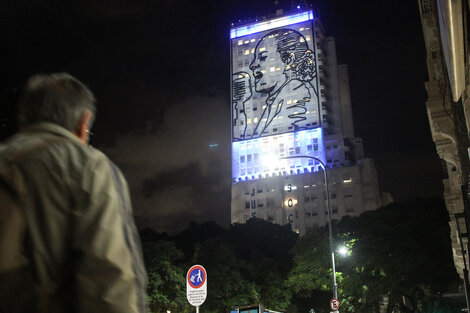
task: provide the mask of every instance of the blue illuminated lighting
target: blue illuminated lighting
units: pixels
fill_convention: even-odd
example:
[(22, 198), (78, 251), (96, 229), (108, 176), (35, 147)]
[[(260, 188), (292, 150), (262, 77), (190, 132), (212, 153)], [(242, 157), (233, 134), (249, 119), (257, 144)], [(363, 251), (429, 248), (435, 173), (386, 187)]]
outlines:
[(231, 29), (230, 34), (231, 39), (248, 35), (271, 29), (285, 26), (302, 22), (312, 20), (314, 19), (313, 10), (304, 12), (288, 16), (286, 16), (249, 25), (242, 26), (235, 28)]
[(312, 159), (304, 158), (279, 159), (286, 156), (304, 155), (315, 157), (325, 162), (325, 157), (322, 130), (320, 126), (318, 128), (305, 130), (277, 135), (241, 141), (232, 142), (232, 178), (234, 183), (241, 181), (246, 181), (269, 177), (301, 174), (314, 172), (318, 171), (321, 166), (318, 162), (313, 162)]

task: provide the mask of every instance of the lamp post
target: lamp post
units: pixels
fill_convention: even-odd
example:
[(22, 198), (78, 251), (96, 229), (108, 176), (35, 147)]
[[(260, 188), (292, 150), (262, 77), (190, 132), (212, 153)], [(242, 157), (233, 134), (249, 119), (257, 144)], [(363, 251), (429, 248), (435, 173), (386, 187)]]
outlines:
[(329, 192), (328, 181), (327, 168), (323, 161), (316, 157), (300, 155), (301, 156), (292, 156), (282, 157), (279, 159), (288, 159), (303, 158), (307, 158), (312, 159), (318, 161), (322, 165), (324, 174), (324, 179), (326, 195), (327, 205), (328, 226), (329, 230), (329, 241), (331, 257), (333, 276), (333, 298), (338, 300), (337, 289), (336, 275), (335, 264), (335, 258), (334, 253), (333, 240), (331, 220), (331, 216), (332, 214), (330, 204), (330, 196)]

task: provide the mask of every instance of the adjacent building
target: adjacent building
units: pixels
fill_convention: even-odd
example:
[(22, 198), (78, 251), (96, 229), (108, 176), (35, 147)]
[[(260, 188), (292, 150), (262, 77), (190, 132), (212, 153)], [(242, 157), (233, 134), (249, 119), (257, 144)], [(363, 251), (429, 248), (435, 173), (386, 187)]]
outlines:
[(348, 215), (358, 215), (368, 210), (374, 210), (382, 205), (375, 167), (372, 160), (364, 157), (362, 139), (355, 136), (354, 132), (347, 66), (337, 64), (335, 41), (334, 37), (327, 37), (320, 21), (311, 10), (298, 9), (285, 14), (279, 9), (275, 16), (233, 24), (230, 33), (231, 44), (232, 154), (232, 185), (231, 223), (243, 223), (254, 217), (280, 224), (291, 224), (294, 231), (304, 234), (315, 225), (325, 225), (328, 216), (323, 164), (327, 167), (330, 207), (333, 220)]
[(465, 279), (468, 288), (468, 226), (469, 171), (470, 167), (468, 130), (470, 126), (470, 77), (468, 57), (468, 0), (418, 0), (427, 55), (427, 62), (429, 81), (425, 83), (428, 97), (426, 105), (432, 136), (443, 167), (444, 198), (449, 215), (454, 262), (460, 276)]

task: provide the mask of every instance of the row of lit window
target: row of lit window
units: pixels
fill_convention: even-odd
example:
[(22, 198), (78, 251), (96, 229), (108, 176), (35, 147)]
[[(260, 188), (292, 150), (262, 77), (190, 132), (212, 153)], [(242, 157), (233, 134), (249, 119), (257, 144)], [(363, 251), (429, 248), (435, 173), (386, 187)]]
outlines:
[[(266, 189), (266, 192), (280, 192), (281, 188), (278, 186), (263, 184), (256, 184), (256, 187), (247, 185), (245, 187), (245, 195), (250, 195), (252, 198), (256, 194), (263, 193)], [(352, 197), (352, 192), (351, 188), (345, 186), (352, 182), (352, 178), (344, 178), (343, 181), (344, 185), (343, 190), (344, 197), (347, 198)], [(313, 184), (304, 183), (303, 187), (304, 191), (302, 193), (309, 192), (308, 189), (315, 188), (319, 185)], [(304, 202), (313, 201), (317, 199), (316, 195), (310, 190), (310, 195), (304, 195), (310, 199), (304, 199)], [(286, 185), (284, 189), (286, 191), (291, 190), (291, 192), (297, 190), (296, 186), (290, 186), (290, 190)], [(336, 193), (332, 192), (334, 193), (330, 193), (330, 199), (336, 199)], [(324, 200), (326, 200), (326, 196), (324, 193), (323, 196)], [(333, 182), (332, 185), (336, 185), (336, 182)], [(324, 187), (323, 183), (319, 186)]]
[[(254, 38), (250, 40), (246, 40), (240, 39), (239, 38), (238, 43), (239, 47), (240, 45), (254, 43), (256, 41)], [(306, 31), (310, 29), (311, 28), (308, 27), (304, 28), (300, 28), (299, 31)], [(276, 35), (271, 35), (267, 38), (272, 38), (278, 35), (279, 34), (274, 34)]]
[[(283, 116), (277, 116), (273, 118), (273, 121), (279, 120), (283, 119)], [(252, 124), (252, 120), (251, 118), (247, 118), (246, 123), (248, 125)], [(253, 119), (253, 123), (255, 124), (259, 121), (258, 117), (254, 117)], [(245, 123), (246, 122), (242, 119), (240, 119), (239, 125), (243, 126)], [(317, 112), (315, 111), (308, 111), (304, 113), (307, 114), (313, 114)], [(266, 122), (267, 118), (263, 118), (262, 121), (265, 122)], [(293, 114), (298, 114), (298, 112), (294, 112)], [(274, 121), (273, 126), (275, 124), (277, 124)]]
[[(250, 180), (250, 179), (247, 175), (253, 175), (251, 179), (260, 179), (263, 177), (261, 173), (261, 169), (257, 167), (252, 168), (250, 167), (248, 168), (244, 168), (240, 169), (240, 174), (239, 181), (246, 180)], [(317, 166), (316, 169), (312, 166), (310, 169), (306, 168), (302, 171), (300, 166), (290, 165), (290, 169), (289, 171), (290, 175), (293, 175), (305, 173), (311, 173), (322, 169), (321, 166)], [(273, 176), (277, 176), (278, 172), (280, 177), (282, 172), (285, 175), (287, 175), (286, 169), (283, 167), (274, 169)], [(263, 170), (265, 177), (269, 177), (268, 172), (272, 172), (270, 168), (263, 168)], [(313, 165), (312, 163), (308, 165)]]
[[(286, 104), (295, 104), (299, 102), (301, 102), (301, 103), (310, 101), (310, 98), (306, 98), (308, 97), (301, 99), (302, 100), (296, 99), (288, 99), (286, 100)], [(306, 113), (314, 113), (317, 111), (315, 110), (311, 111), (307, 111)], [(255, 106), (253, 106), (253, 111), (256, 111), (257, 109), (257, 107)], [(240, 113), (244, 113), (245, 111), (244, 109), (240, 109)], [(266, 107), (266, 105), (264, 105), (263, 104), (262, 109), (265, 109)], [(277, 106), (280, 106), (280, 104), (277, 104)], [(258, 102), (260, 102), (259, 100)]]
[[(292, 170), (288, 173), (283, 168), (279, 171), (269, 173), (259, 174), (261, 173), (255, 174), (248, 174), (244, 176), (234, 177), (232, 178), (232, 182), (234, 183), (238, 182), (254, 180), (265, 178), (281, 176), (296, 175), (306, 173), (311, 173), (322, 170), (322, 166), (317, 166), (315, 169), (315, 167), (300, 169), (302, 168), (297, 168), (296, 170)], [(335, 165), (331, 166), (327, 165), (328, 168), (336, 167)], [(251, 175), (252, 176), (247, 176), (247, 175)]]
[[(307, 152), (310, 152), (319, 150), (319, 146), (317, 142), (316, 144), (307, 144), (306, 147)], [(288, 150), (290, 155), (296, 154), (300, 154), (300, 146), (296, 146), (294, 147), (289, 147)], [(274, 152), (284, 153), (285, 150), (283, 142), (279, 144), (279, 148), (274, 150)], [(243, 155), (241, 156), (240, 157), (240, 162), (244, 164), (245, 156)], [(247, 154), (247, 160), (250, 161), (251, 159), (251, 154)], [(256, 156), (259, 154), (255, 153), (254, 155)]]
[[(241, 143), (240, 146), (240, 150), (245, 150), (245, 146), (247, 149), (256, 148), (254, 149), (259, 148), (259, 141), (257, 140), (253, 143), (249, 143), (245, 145), (245, 143)], [(287, 137), (288, 141), (292, 143), (299, 144), (300, 140), (300, 138), (298, 137), (294, 137), (293, 133)], [(269, 139), (262, 139), (262, 146), (267, 148), (270, 144)], [(279, 139), (278, 135), (271, 138), (273, 142), (273, 143), (277, 143)], [(318, 144), (318, 138), (311, 138), (313, 139), (308, 139), (314, 144)], [(280, 147), (284, 145), (284, 143), (279, 143)], [(283, 136), (279, 136), (283, 139)]]
[[(255, 48), (250, 48), (252, 49), (242, 49), (238, 50), (238, 54), (241, 55), (243, 54), (244, 55), (254, 54), (255, 52)], [(259, 50), (259, 52), (262, 52), (266, 50), (266, 47), (260, 47)], [(306, 35), (305, 39), (306, 39), (306, 41), (310, 41), (311, 39), (309, 35)], [(303, 38), (300, 38), (300, 42), (305, 42), (305, 40)], [(254, 39), (251, 40), (254, 41)]]
[[(280, 132), (281, 132), (284, 130), (282, 126), (279, 126), (279, 124), (273, 124), (272, 127), (273, 127), (272, 130), (271, 129), (267, 129), (263, 131), (263, 134), (268, 134), (271, 130), (273, 133)], [(249, 133), (245, 134), (242, 132), (240, 132), (240, 137), (243, 138), (249, 138), (252, 136)], [(318, 123), (315, 120), (314, 122), (308, 123), (307, 122), (306, 127), (308, 127), (312, 126), (316, 127)], [(292, 130), (293, 128), (293, 126), (288, 126), (287, 128), (288, 130)], [(257, 131), (256, 133), (255, 131), (253, 135), (258, 135)]]
[[(241, 168), (238, 177), (233, 177), (233, 183), (252, 180), (279, 176), (294, 175), (307, 173), (311, 173), (322, 170), (324, 168), (320, 165), (314, 167), (306, 168), (302, 169), (300, 164), (296, 166), (292, 165), (291, 164), (289, 174), (284, 167), (280, 168), (275, 168), (273, 172), (268, 168), (263, 168), (263, 175), (258, 167), (252, 168)], [(337, 168), (345, 165), (339, 162), (339, 160), (332, 160), (328, 159), (326, 164), (327, 168)], [(309, 160), (309, 166), (312, 165), (312, 161)]]
[[(250, 209), (261, 208), (265, 207), (265, 202), (262, 200), (252, 200), (250, 201), (246, 201), (245, 204), (245, 209)], [(271, 199), (267, 199), (266, 203), (266, 207), (271, 207), (275, 206), (275, 202)], [(307, 217), (313, 216), (317, 216), (319, 212), (315, 211), (311, 211), (313, 212), (307, 212), (305, 213)], [(334, 207), (332, 209), (332, 214), (338, 214), (338, 208)], [(344, 211), (348, 212), (352, 212), (355, 210), (351, 207), (349, 207)], [(298, 212), (298, 211), (295, 211), (295, 217), (299, 219)], [(324, 211), (325, 215), (328, 215), (328, 211), (326, 210)]]

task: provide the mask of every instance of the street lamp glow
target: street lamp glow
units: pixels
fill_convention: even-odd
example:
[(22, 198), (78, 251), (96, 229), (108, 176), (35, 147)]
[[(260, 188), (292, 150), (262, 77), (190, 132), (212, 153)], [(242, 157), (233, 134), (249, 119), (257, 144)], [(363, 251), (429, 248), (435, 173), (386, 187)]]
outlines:
[(277, 157), (273, 154), (267, 154), (261, 158), (261, 164), (265, 167), (272, 169), (278, 166), (279, 166), (280, 162), (279, 158)]
[(346, 247), (342, 246), (340, 248), (339, 246), (338, 253), (341, 254), (342, 256), (346, 256), (348, 253), (348, 249)]

